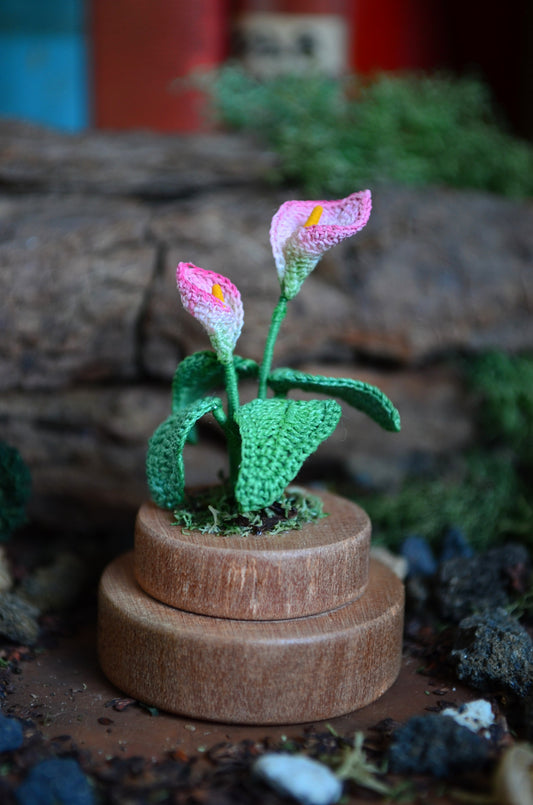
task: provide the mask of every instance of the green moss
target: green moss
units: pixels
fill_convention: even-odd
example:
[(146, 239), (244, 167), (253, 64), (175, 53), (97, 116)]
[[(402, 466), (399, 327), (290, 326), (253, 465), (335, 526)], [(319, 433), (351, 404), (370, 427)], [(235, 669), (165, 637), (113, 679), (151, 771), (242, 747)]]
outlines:
[(432, 478), (407, 478), (397, 495), (373, 495), (360, 501), (372, 519), (376, 541), (385, 543), (388, 547), (397, 548), (409, 534), (416, 534), (426, 538), (432, 545), (438, 545), (449, 527), (459, 527), (471, 545), (481, 551), (516, 530), (519, 525), (531, 517), (524, 493), (514, 468), (507, 456), (492, 455), (482, 451), (476, 451), (465, 456), (451, 467), (444, 468)]
[(209, 83), (219, 116), (229, 127), (253, 131), (279, 155), (279, 167), (272, 177), (275, 182), (296, 182), (309, 196), (343, 195), (358, 187), (371, 186), (380, 181), (389, 181), (413, 185), (441, 184), (462, 188), (473, 188), (516, 197), (533, 195), (533, 147), (509, 134), (498, 119), (487, 87), (474, 78), (453, 79), (443, 76), (383, 76), (368, 85), (360, 85), (355, 78), (341, 82), (318, 76), (285, 76), (260, 82), (237, 67), (227, 66), (213, 75)]
[(533, 356), (527, 354), (521, 355), (510, 355), (494, 351), (469, 360), (467, 367), (467, 378), (470, 386), (479, 397), (479, 438), (487, 444), (497, 444), (504, 445), (511, 450), (518, 461), (533, 468)]
[(17, 450), (4, 442), (0, 441), (0, 542), (8, 539), (14, 531), (26, 522), (26, 507), (31, 491), (31, 479), (29, 470)]
[(229, 485), (214, 486), (188, 496), (181, 507), (174, 512), (175, 524), (187, 530), (197, 530), (203, 533), (218, 534), (222, 536), (235, 535), (245, 537), (251, 535), (265, 535), (282, 533), (289, 530), (301, 529), (303, 525), (326, 516), (323, 512), (322, 503), (320, 498), (296, 487), (288, 487), (282, 498), (269, 506), (258, 511), (243, 513), (238, 513)]
[(461, 456), (428, 478), (413, 477), (406, 480), (396, 495), (372, 495), (360, 500), (372, 518), (376, 539), (396, 549), (409, 533), (416, 533), (437, 546), (447, 528), (454, 526), (461, 529), (472, 546), (481, 550), (505, 539), (519, 540), (533, 547), (533, 502), (530, 491), (533, 479), (533, 357), (529, 355), (510, 355), (500, 352), (491, 352), (464, 360), (463, 365), (466, 383), (477, 397), (477, 411), (475, 417), (478, 427), (476, 448)]

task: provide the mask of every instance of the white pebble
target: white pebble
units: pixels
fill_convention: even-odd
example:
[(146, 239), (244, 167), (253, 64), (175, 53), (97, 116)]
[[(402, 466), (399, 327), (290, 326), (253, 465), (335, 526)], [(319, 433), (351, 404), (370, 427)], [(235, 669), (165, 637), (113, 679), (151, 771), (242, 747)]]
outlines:
[(372, 546), (370, 552), (371, 558), (376, 559), (386, 566), (402, 581), (406, 578), (408, 570), (408, 562), (406, 558), (393, 553), (381, 546)]
[(441, 715), (451, 717), (459, 724), (466, 727), (473, 732), (477, 733), (481, 731), (485, 738), (490, 736), (489, 729), (494, 723), (494, 716), (490, 702), (482, 699), (463, 704), (457, 708), (447, 708), (441, 711)]
[(327, 766), (303, 755), (294, 755), (278, 753), (270, 753), (262, 756), (254, 763), (253, 770), (256, 775), (265, 781), (280, 794), (291, 796), (303, 805), (332, 805), (338, 801), (342, 794), (342, 784)]

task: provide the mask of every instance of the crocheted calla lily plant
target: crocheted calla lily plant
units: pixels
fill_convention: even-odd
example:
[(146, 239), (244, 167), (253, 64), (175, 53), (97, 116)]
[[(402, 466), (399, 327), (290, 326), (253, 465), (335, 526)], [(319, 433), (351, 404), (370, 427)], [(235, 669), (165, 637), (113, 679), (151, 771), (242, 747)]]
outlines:
[[(185, 498), (185, 480), (183, 452), (186, 441), (196, 441), (196, 424), (201, 417), (211, 413), (225, 433), (229, 458), (229, 482), (237, 512), (251, 512), (261, 510), (279, 500), (306, 460), (335, 429), (341, 416), (340, 400), (365, 413), (386, 430), (400, 430), (400, 416), (390, 400), (376, 387), (355, 379), (333, 378), (282, 368), (272, 369), (274, 346), (290, 300), (296, 296), (305, 280), (327, 250), (361, 230), (367, 223), (371, 210), (371, 193), (366, 190), (335, 201), (288, 201), (281, 206), (271, 221), (270, 238), (281, 291), (272, 319), (261, 363), (235, 355), (234, 350), (243, 325), (243, 307), (239, 290), (227, 277), (188, 263), (179, 263), (177, 270), (177, 285), (183, 306), (207, 331), (213, 349), (192, 354), (179, 364), (172, 382), (172, 412), (150, 438), (147, 459), (147, 477), (152, 499), (160, 507), (172, 510), (179, 508)], [(258, 383), (257, 399), (242, 405), (239, 400), (239, 379), (256, 379)], [(319, 393), (332, 399), (291, 400), (287, 395), (293, 389)], [(226, 404), (211, 392), (224, 386), (226, 391)]]

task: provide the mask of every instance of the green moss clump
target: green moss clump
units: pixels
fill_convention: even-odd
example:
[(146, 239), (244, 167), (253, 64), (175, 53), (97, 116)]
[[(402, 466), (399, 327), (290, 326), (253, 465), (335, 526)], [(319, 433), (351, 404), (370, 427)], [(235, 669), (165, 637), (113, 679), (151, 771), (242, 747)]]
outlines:
[(510, 449), (518, 461), (533, 469), (533, 355), (510, 355), (494, 351), (469, 360), (467, 367), (467, 376), (470, 387), (480, 396), (479, 413), (479, 437), (487, 444), (503, 445)]
[(446, 530), (452, 526), (459, 527), (474, 548), (482, 550), (505, 539), (514, 539), (533, 546), (533, 502), (530, 491), (533, 478), (533, 355), (511, 355), (494, 351), (470, 358), (463, 363), (466, 383), (477, 394), (477, 446), (431, 478), (412, 477), (407, 479), (398, 493), (393, 495), (371, 495), (361, 501), (372, 519), (376, 538), (391, 548), (397, 548), (409, 533), (415, 533), (426, 538), (432, 545), (438, 545)]
[(475, 78), (449, 78), (445, 76), (406, 75), (402, 76), (383, 75), (368, 85), (361, 85), (355, 77), (342, 82), (319, 76), (285, 76), (260, 82), (236, 66), (227, 66), (213, 75), (208, 83), (220, 118), (230, 127), (256, 132), (279, 156), (279, 168), (273, 175), (274, 181), (297, 183), (309, 196), (345, 195), (357, 187), (371, 186), (380, 181), (417, 185), (441, 184), (461, 188), (471, 188), (514, 197), (533, 196), (533, 149), (529, 144), (511, 136), (498, 119), (488, 88)]
[(447, 529), (457, 527), (461, 529), (469, 543), (476, 549), (483, 550), (515, 530), (519, 523), (533, 514), (531, 508), (527, 514), (527, 503), (514, 469), (507, 457), (477, 451), (469, 454), (452, 467), (445, 469), (433, 478), (408, 478), (396, 495), (372, 495), (360, 501), (373, 521), (376, 542), (381, 542), (393, 549), (397, 549), (409, 534), (417, 534), (427, 539), (434, 547), (439, 545)]
[(26, 522), (26, 508), (31, 492), (31, 478), (29, 470), (17, 450), (4, 442), (0, 441), (0, 541), (6, 541), (14, 531)]
[(320, 498), (296, 487), (288, 487), (282, 498), (265, 508), (254, 512), (238, 513), (230, 489), (226, 484), (206, 489), (188, 496), (183, 505), (174, 512), (174, 524), (182, 526), (185, 530), (196, 530), (202, 533), (217, 534), (223, 536), (240, 536), (280, 534), (289, 530), (301, 529), (303, 525), (324, 517), (322, 502)]

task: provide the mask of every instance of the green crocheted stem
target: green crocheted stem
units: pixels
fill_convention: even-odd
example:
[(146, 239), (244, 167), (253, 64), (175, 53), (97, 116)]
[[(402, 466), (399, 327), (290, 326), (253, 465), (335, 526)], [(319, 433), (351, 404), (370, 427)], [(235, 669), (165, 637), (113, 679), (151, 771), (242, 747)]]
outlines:
[(237, 373), (233, 361), (225, 365), (225, 382), (228, 404), (228, 412), (225, 430), (228, 448), (230, 479), (230, 483), (233, 489), (236, 483), (240, 464), (241, 448), (239, 430), (235, 420), (240, 406), (239, 399)]
[(228, 405), (228, 419), (233, 420), (239, 408), (239, 396), (237, 375), (233, 361), (224, 365), (225, 375), (225, 387), (227, 395)]
[[(196, 401), (204, 397), (213, 390), (227, 385), (227, 367), (220, 362), (213, 351), (209, 350), (194, 353), (183, 360), (177, 367), (172, 384), (172, 413), (176, 413)], [(237, 377), (257, 378), (259, 373), (259, 366), (254, 360), (233, 355), (233, 364)], [(192, 428), (187, 437), (187, 442), (196, 443), (198, 439), (196, 428)], [(218, 422), (224, 427), (226, 420), (225, 414), (220, 410), (215, 416)], [(238, 407), (234, 401), (234, 410)]]
[(258, 397), (260, 399), (265, 399), (267, 392), (267, 379), (271, 368), (275, 343), (282, 323), (285, 317), (287, 310), (288, 299), (282, 294), (280, 297), (277, 305), (273, 312), (270, 327), (265, 346), (263, 361), (260, 367)]

